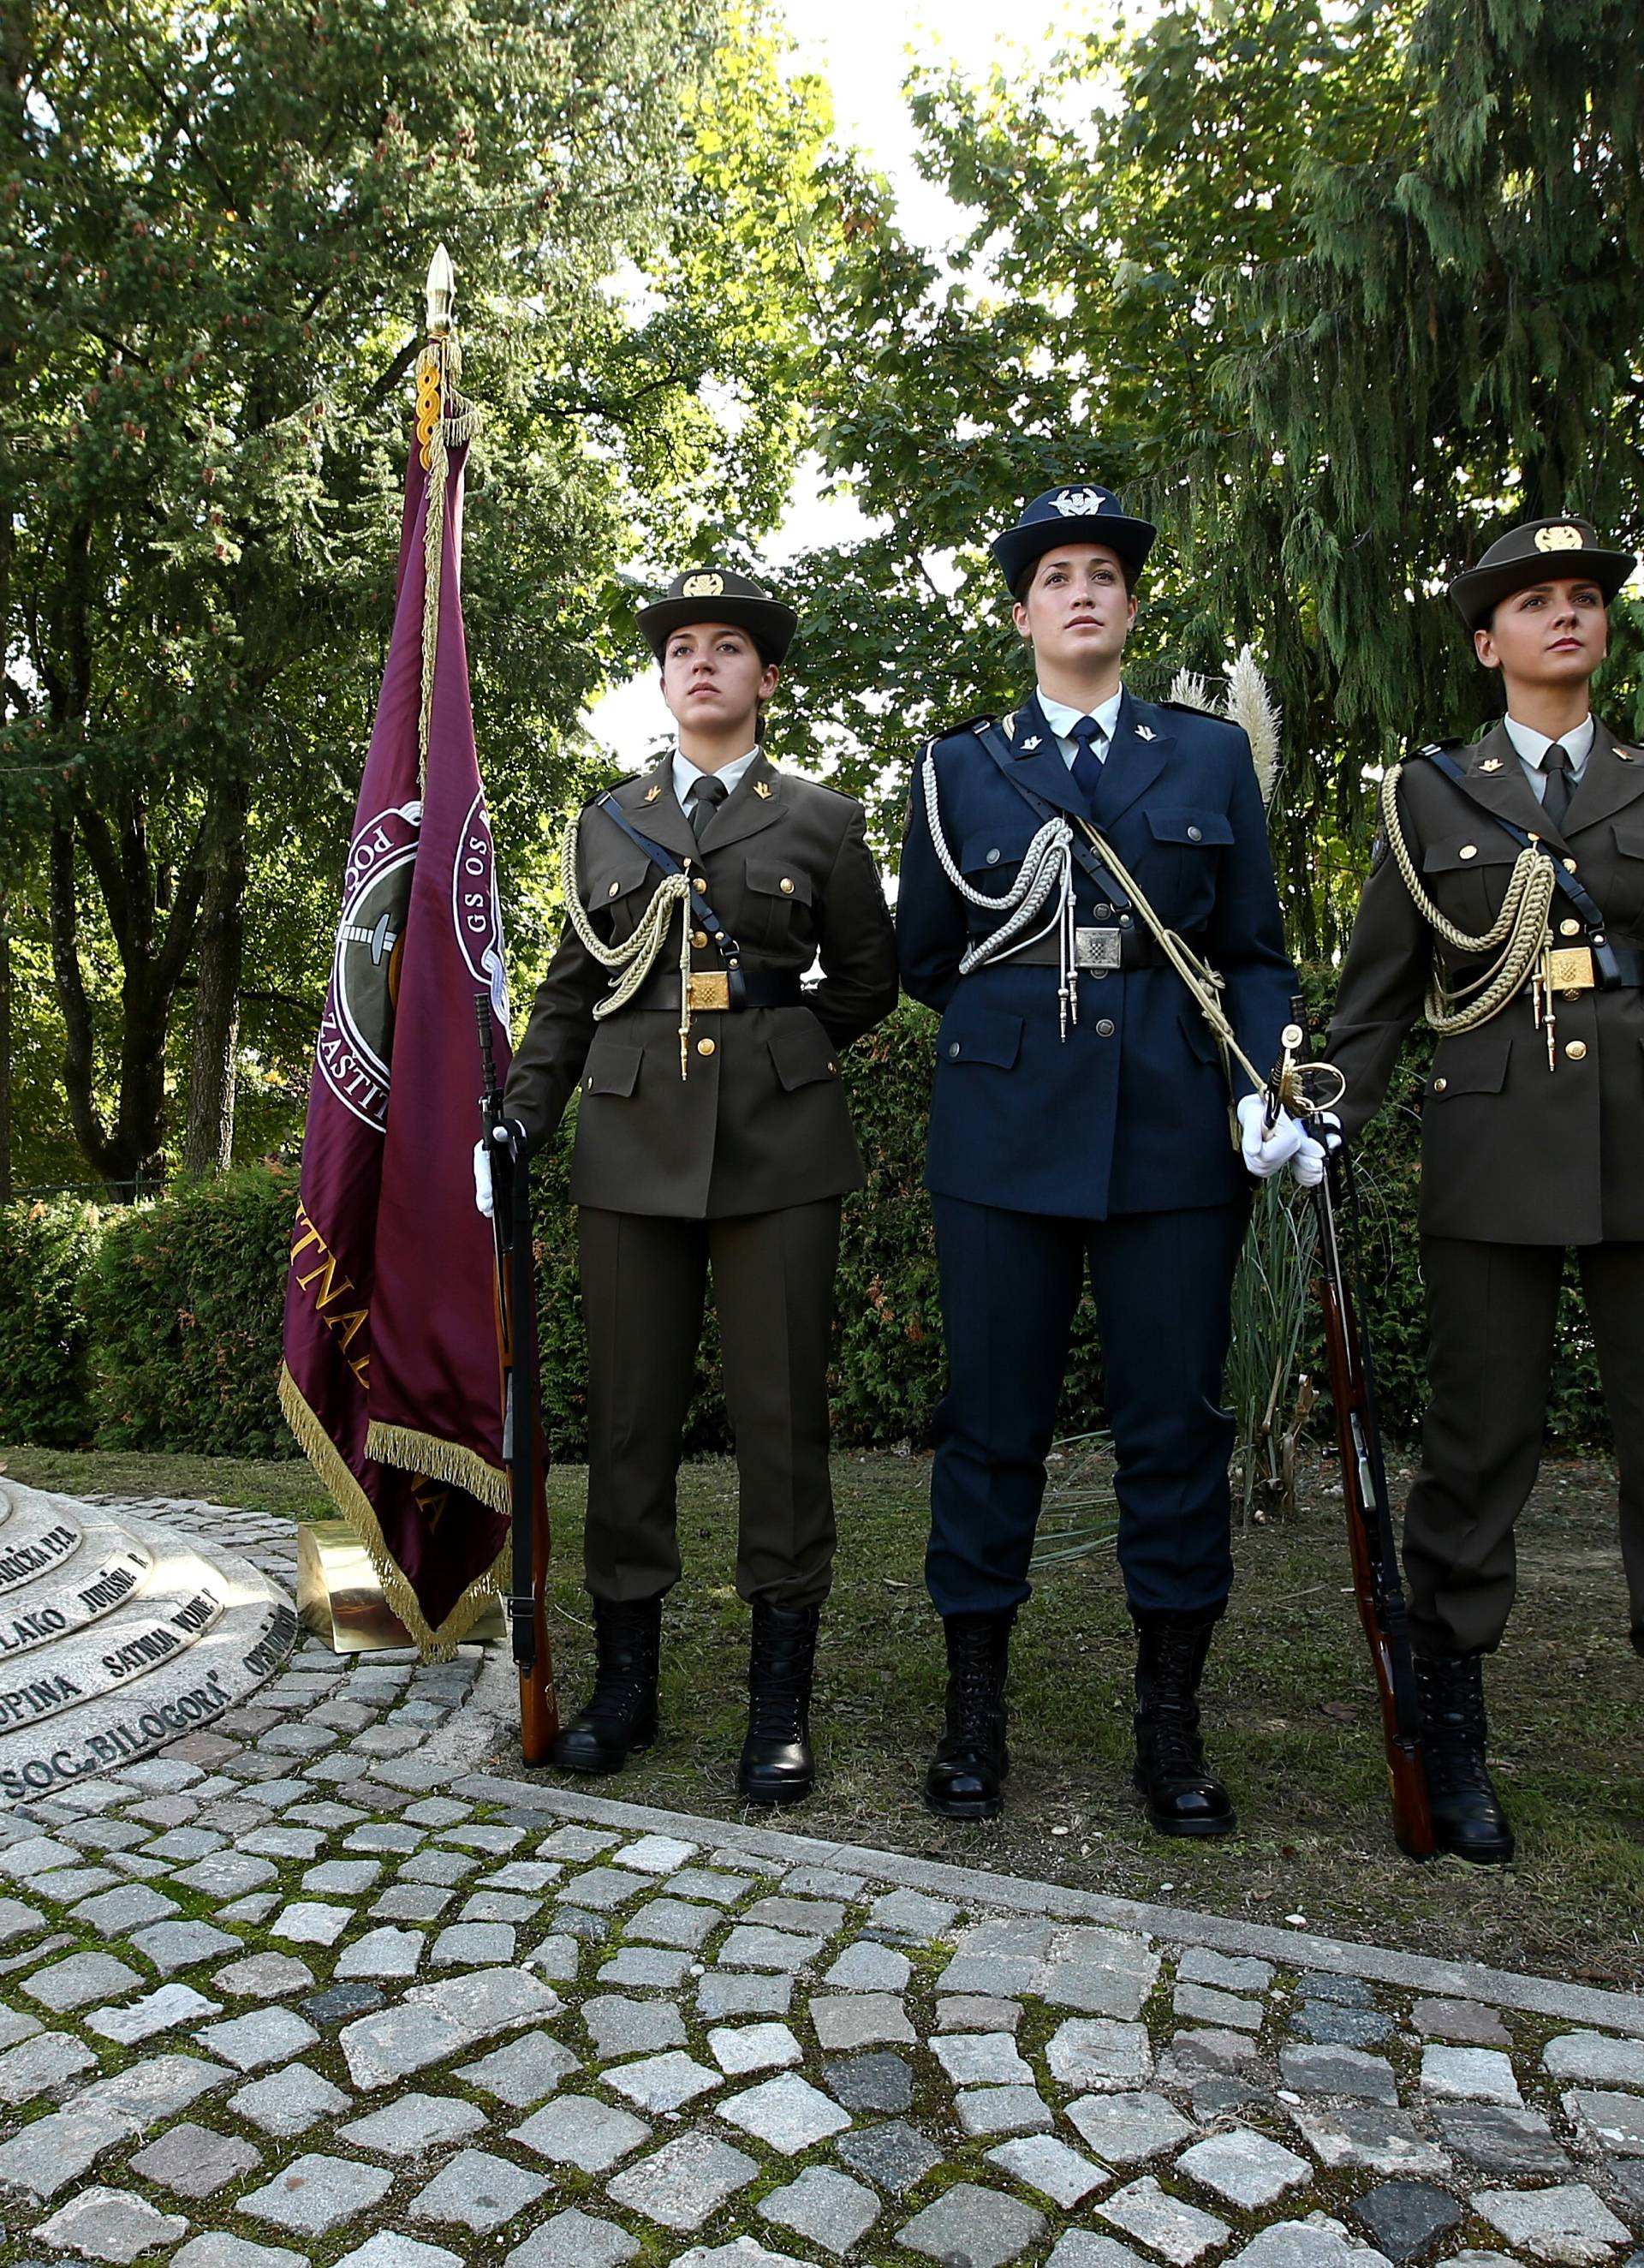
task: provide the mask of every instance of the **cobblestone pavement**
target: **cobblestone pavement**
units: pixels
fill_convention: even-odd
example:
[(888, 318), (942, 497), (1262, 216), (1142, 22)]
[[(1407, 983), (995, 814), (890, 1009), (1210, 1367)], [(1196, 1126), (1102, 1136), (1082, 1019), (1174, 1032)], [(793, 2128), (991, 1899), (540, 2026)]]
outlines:
[[(620, 2262), (1046, 2264), (1072, 2268), (1344, 2268), (1347, 2262), (1644, 2263), (1644, 2000), (809, 1840), (798, 1833), (681, 1817), (475, 1769), (495, 1730), (484, 1697), (511, 1685), (510, 1665), (472, 1650), (444, 1668), (382, 1653), (344, 1661), (307, 1642), (245, 1706), (165, 1752), (0, 1817), (0, 2263), (175, 2261), (179, 2268), (615, 2267)], [(291, 1533), (279, 1522), (204, 1506), (141, 1507), (289, 1573)]]

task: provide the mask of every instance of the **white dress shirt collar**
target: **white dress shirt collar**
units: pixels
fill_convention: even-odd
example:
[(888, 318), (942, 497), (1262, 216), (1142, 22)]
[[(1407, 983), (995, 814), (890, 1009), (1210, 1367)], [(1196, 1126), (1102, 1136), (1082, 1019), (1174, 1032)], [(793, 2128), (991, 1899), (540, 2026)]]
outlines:
[(1094, 710), (1082, 710), (1050, 697), (1041, 688), (1038, 688), (1039, 704), (1057, 740), (1065, 762), (1071, 763), (1076, 750), (1071, 736), (1072, 726), (1082, 718), (1089, 714), (1102, 727), (1107, 743), (1112, 739), (1125, 690), (1122, 687)]
[[(1502, 719), (1508, 737), (1526, 768), (1542, 774), (1546, 750), (1555, 743), (1546, 735), (1508, 715)], [(1575, 727), (1561, 736), (1560, 741), (1568, 756), (1572, 776), (1579, 779), (1583, 771), (1594, 740), (1595, 723), (1590, 713)]]
[(689, 814), (691, 792), (696, 779), (712, 776), (723, 783), (728, 794), (733, 792), (760, 753), (757, 745), (745, 755), (712, 774), (705, 773), (676, 750), (672, 760), (672, 773), (673, 788), (681, 807)]

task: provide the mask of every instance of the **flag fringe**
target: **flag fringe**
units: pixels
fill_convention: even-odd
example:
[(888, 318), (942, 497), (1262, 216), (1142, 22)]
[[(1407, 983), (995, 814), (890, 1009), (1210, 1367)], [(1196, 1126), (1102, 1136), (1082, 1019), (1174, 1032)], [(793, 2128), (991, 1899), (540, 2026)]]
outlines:
[(507, 1543), (491, 1567), (468, 1585), (437, 1628), (429, 1624), (411, 1586), (388, 1549), (371, 1504), (303, 1395), (287, 1365), (282, 1364), (277, 1392), (283, 1414), (301, 1448), (368, 1555), (389, 1606), (407, 1631), (424, 1661), (452, 1660), (460, 1643), (502, 1590), (502, 1580), (510, 1552)]
[(415, 1429), (377, 1421), (369, 1422), (363, 1450), (370, 1458), (463, 1488), (504, 1519), (511, 1517), (511, 1493), (509, 1476), (469, 1448)]

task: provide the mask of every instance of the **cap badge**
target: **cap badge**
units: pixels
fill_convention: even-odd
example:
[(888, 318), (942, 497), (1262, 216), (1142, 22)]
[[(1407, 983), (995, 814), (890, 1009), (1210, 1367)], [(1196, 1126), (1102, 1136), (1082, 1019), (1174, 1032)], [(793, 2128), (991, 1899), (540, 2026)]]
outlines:
[(723, 577), (720, 573), (709, 571), (693, 574), (683, 579), (681, 596), (689, 599), (717, 597), (723, 593), (724, 587)]
[(1089, 516), (1100, 512), (1107, 500), (1100, 491), (1089, 488), (1060, 490), (1052, 500), (1053, 508), (1064, 517)]
[(1537, 548), (1543, 552), (1578, 549), (1583, 549), (1583, 538), (1580, 530), (1572, 525), (1565, 524), (1542, 526), (1536, 531), (1534, 541)]

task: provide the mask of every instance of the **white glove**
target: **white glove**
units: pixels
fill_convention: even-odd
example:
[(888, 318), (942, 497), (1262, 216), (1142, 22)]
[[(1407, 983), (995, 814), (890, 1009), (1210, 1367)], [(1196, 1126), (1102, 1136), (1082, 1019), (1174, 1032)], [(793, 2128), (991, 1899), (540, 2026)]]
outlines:
[(1341, 1121), (1333, 1110), (1316, 1112), (1309, 1123), (1309, 1134), (1322, 1145), (1327, 1153), (1332, 1153), (1343, 1147), (1345, 1137)]
[(473, 1163), (475, 1207), (479, 1213), (488, 1219), (493, 1217), (494, 1201), (488, 1143), (483, 1138), (475, 1144), (473, 1154)]
[(1289, 1169), (1295, 1184), (1303, 1189), (1310, 1189), (1318, 1185), (1325, 1178), (1326, 1152), (1325, 1145), (1305, 1133), (1289, 1164)]
[(1302, 1126), (1281, 1109), (1271, 1131), (1264, 1136), (1265, 1097), (1252, 1093), (1238, 1101), (1237, 1114), (1241, 1131), (1241, 1150), (1246, 1167), (1257, 1179), (1267, 1180), (1278, 1173), (1294, 1158), (1307, 1138)]

